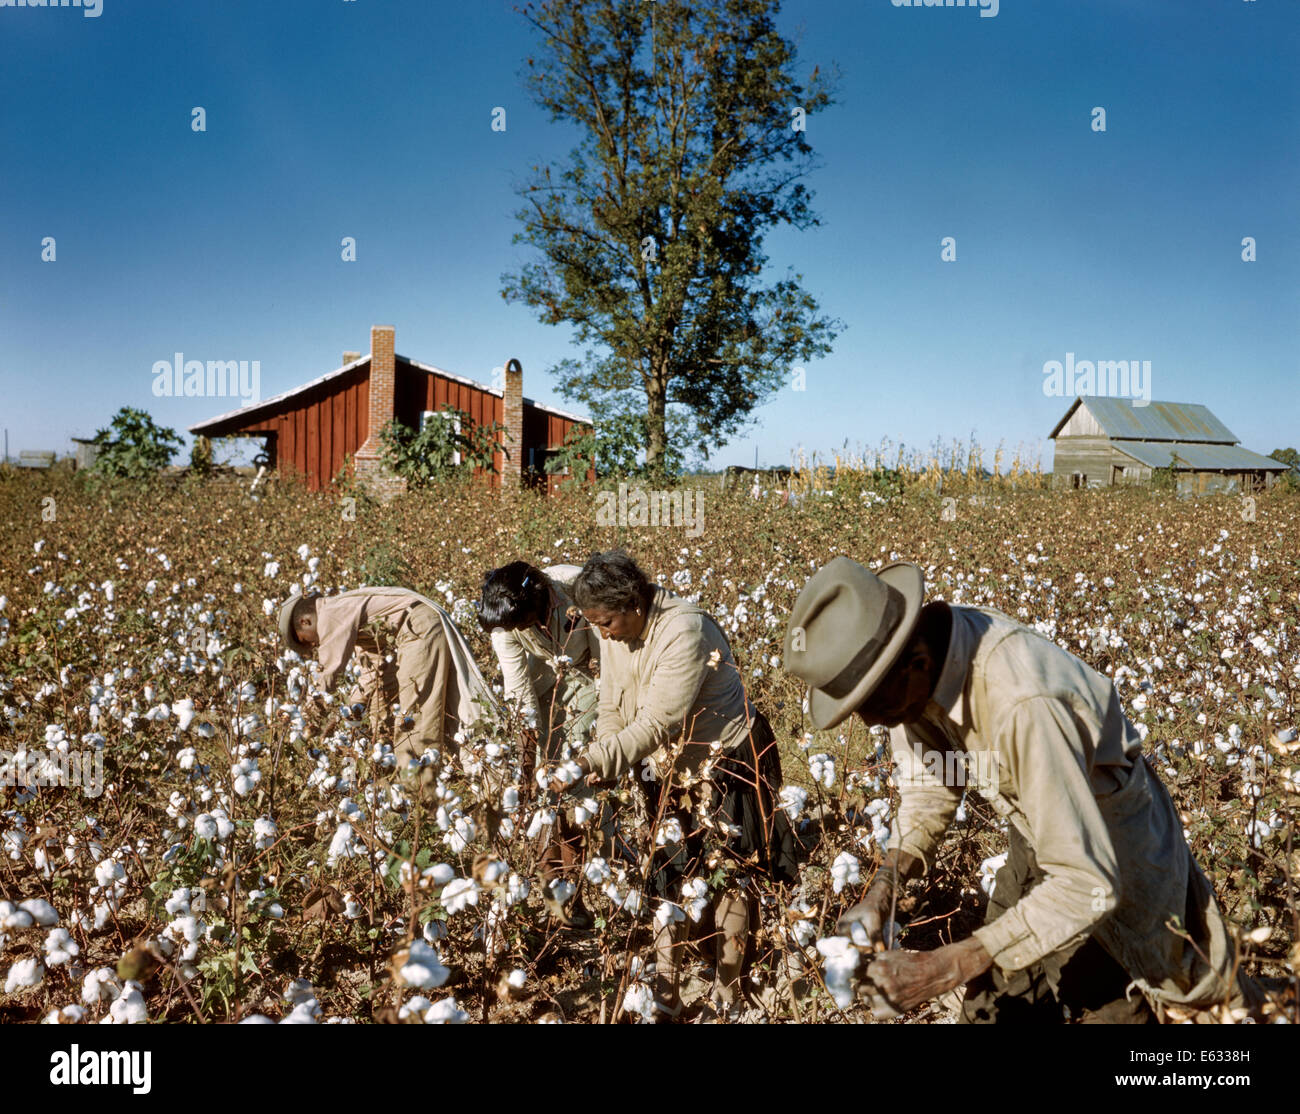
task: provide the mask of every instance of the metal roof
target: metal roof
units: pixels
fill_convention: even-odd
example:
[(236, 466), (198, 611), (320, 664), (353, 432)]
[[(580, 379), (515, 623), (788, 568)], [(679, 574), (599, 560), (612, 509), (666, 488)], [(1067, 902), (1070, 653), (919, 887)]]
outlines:
[(1081, 396), (1075, 400), (1048, 437), (1054, 438), (1079, 406), (1084, 405), (1108, 437), (1152, 441), (1205, 442), (1229, 445), (1234, 444), (1239, 440), (1208, 408), (1200, 404), (1154, 401), (1144, 405), (1135, 405), (1134, 399), (1093, 396)]
[[(299, 394), (309, 391), (346, 373), (369, 363), (371, 355), (367, 354), (309, 382), (264, 400), (222, 414), (188, 427), (188, 432), (195, 434), (233, 418), (245, 419), (259, 412), (273, 407)], [(499, 397), (503, 396), (504, 391), (414, 360), (396, 353), (394, 361), (403, 361), (415, 369), (466, 385)], [(540, 404), (525, 397), (522, 401), (540, 411), (585, 424), (591, 424), (590, 419), (551, 406)]]
[(1287, 465), (1239, 446), (1177, 441), (1169, 442), (1157, 442), (1117, 439), (1111, 442), (1116, 449), (1153, 468), (1171, 467), (1172, 454), (1178, 454), (1177, 471), (1287, 471)]

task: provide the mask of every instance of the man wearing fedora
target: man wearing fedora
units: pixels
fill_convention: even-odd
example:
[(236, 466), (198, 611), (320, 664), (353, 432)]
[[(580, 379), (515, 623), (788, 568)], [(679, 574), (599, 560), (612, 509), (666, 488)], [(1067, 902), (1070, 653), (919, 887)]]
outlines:
[[(925, 602), (923, 574), (913, 563), (894, 563), (875, 573), (846, 557), (837, 557), (808, 580), (791, 614), (785, 641), (786, 668), (810, 686), (808, 710), (815, 728), (830, 729), (855, 713), (868, 725), (888, 726), (900, 800), (892, 844), (863, 901), (841, 916), (837, 931), (847, 936), (857, 921), (874, 948), (859, 992), (875, 1007), (905, 1011), (965, 984), (962, 1022), (1151, 1022), (1169, 1005), (1196, 1009), (1259, 1004), (1255, 984), (1238, 974), (1234, 937), (1184, 839), (1181, 820), (1165, 788), (1141, 755), (1139, 734), (1125, 716), (1112, 682), (1051, 641), (995, 610)], [(901, 880), (925, 874), (969, 784), (963, 773), (974, 765), (982, 774), (970, 787), (1007, 823), (1010, 846), (1007, 864), (998, 872), (985, 923), (968, 938), (930, 952), (885, 951), (883, 934)]]
[[(331, 692), (348, 661), (356, 654), (362, 666), (361, 677), (350, 698), (353, 703), (368, 705), (372, 728), (377, 734), (394, 702), (399, 706), (394, 749), (400, 771), (431, 749), (443, 756), (463, 723), (473, 722), (492, 698), (465, 640), (449, 616), (433, 601), (407, 588), (375, 586), (323, 597), (317, 593), (290, 596), (279, 609), (279, 630), (286, 645), (306, 659), (318, 653), (320, 670), (317, 679), (322, 690)], [(422, 783), (432, 779), (432, 768), (421, 771)]]

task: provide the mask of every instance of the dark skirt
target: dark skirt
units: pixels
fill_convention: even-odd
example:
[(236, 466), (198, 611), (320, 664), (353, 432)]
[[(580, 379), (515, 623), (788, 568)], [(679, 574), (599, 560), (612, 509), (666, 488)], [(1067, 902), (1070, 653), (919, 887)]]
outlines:
[[(715, 760), (711, 777), (688, 788), (670, 785), (662, 820), (677, 819), (685, 838), (680, 842), (656, 848), (651, 869), (650, 888), (664, 900), (678, 901), (682, 881), (696, 876), (708, 881), (720, 867), (728, 874), (790, 884), (798, 879), (794, 832), (776, 797), (782, 784), (780, 757), (773, 731), (764, 715), (756, 714), (749, 735)], [(657, 815), (663, 791), (662, 782), (646, 783), (651, 820)]]

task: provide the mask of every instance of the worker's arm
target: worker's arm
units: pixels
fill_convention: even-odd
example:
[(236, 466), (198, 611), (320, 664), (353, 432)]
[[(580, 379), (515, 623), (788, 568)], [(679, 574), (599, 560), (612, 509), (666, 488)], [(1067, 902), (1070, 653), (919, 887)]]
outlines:
[(1092, 791), (1087, 765), (1100, 731), (1087, 709), (1058, 697), (1044, 696), (1023, 700), (1008, 712), (997, 733), (1000, 784), (1012, 786), (1029, 826), (1035, 857), (1046, 877), (997, 919), (974, 933), (1001, 969), (1014, 972), (1085, 938), (1114, 908), (1121, 894), (1117, 856)]
[(918, 726), (904, 725), (890, 730), (890, 747), (897, 770), (896, 779), (900, 800), (889, 847), (915, 859), (912, 874), (927, 873), (939, 843), (954, 817), (962, 796), (962, 787), (945, 784), (944, 775), (951, 765), (943, 761), (945, 752), (926, 739), (927, 733)]
[(669, 634), (657, 652), (649, 683), (637, 696), (636, 714), (633, 721), (612, 732), (613, 716), (606, 717), (607, 700), (617, 707), (616, 678), (601, 676), (601, 714), (598, 720), (598, 740), (588, 748), (586, 756), (592, 771), (607, 779), (618, 777), (660, 747), (679, 735), (704, 683), (711, 648), (702, 629), (684, 624), (678, 631)]
[(516, 634), (497, 628), (490, 636), (493, 649), (502, 669), (505, 698), (517, 701), (530, 726), (536, 728), (540, 712), (535, 686), (528, 667), (528, 654)]

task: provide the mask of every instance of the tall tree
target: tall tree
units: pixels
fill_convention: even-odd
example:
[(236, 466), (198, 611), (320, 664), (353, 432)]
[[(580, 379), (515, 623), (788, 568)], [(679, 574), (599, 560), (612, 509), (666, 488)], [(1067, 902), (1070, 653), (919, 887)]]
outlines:
[(503, 277), (503, 297), (532, 306), (546, 324), (570, 323), (587, 350), (582, 361), (567, 359), (553, 368), (564, 396), (584, 402), (600, 415), (637, 416), (650, 472), (662, 470), (670, 423), (705, 453), (744, 427), (754, 409), (790, 378), (793, 366), (828, 352), (839, 323), (823, 318), (797, 273), (764, 282), (764, 236), (778, 225), (804, 229), (818, 223), (802, 180), (813, 167), (806, 120), (831, 102), (829, 86), (814, 69), (805, 88), (792, 77), (795, 49), (775, 29), (779, 0), (543, 0), (520, 10), (544, 38), (541, 53), (527, 59), (529, 91), (553, 119), (578, 126), (579, 140), (563, 168), (537, 167), (518, 191), (524, 202), (515, 241), (538, 248), (543, 258)]

